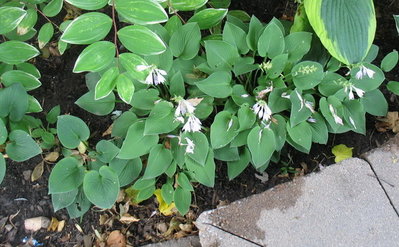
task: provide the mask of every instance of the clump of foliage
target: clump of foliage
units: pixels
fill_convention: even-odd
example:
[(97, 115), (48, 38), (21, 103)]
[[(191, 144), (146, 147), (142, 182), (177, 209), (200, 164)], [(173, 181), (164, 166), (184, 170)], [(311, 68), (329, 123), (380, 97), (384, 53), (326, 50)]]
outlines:
[[(76, 116), (59, 115), (55, 131), (64, 150), (64, 157), (53, 168), (49, 181), (49, 189), (55, 210), (66, 207), (71, 217), (81, 217), (93, 204), (102, 208), (110, 208), (115, 202), (121, 187), (129, 186), (136, 202), (149, 199), (159, 187), (166, 204), (174, 203), (181, 214), (188, 213), (195, 182), (212, 188), (215, 180), (216, 160), (227, 163), (229, 179), (233, 179), (250, 165), (263, 172), (271, 162), (278, 162), (287, 143), (302, 152), (308, 153), (313, 143), (327, 143), (329, 133), (341, 133), (352, 131), (365, 134), (365, 113), (384, 117), (387, 111), (387, 103), (379, 88), (385, 78), (383, 70), (388, 71), (397, 64), (397, 51), (387, 56), (380, 68), (372, 63), (378, 51), (372, 44), (375, 30), (375, 14), (372, 0), (345, 0), (346, 8), (337, 8), (342, 1), (306, 1), (301, 5), (294, 24), (273, 19), (266, 24), (242, 11), (228, 11), (229, 1), (185, 0), (156, 1), (152, 0), (118, 0), (84, 1), (66, 0), (70, 4), (87, 11), (75, 19), (61, 23), (58, 48), (62, 54), (69, 45), (87, 45), (77, 59), (73, 71), (77, 73), (87, 72), (86, 81), (88, 92), (77, 100), (76, 104), (91, 113), (102, 116), (115, 114), (110, 139), (99, 141), (94, 148), (88, 142), (90, 131), (86, 124)], [(38, 1), (15, 7), (21, 13), (27, 9), (37, 9), (37, 3), (48, 18), (59, 13), (63, 1)], [(0, 61), (11, 70), (14, 63), (2, 58), (4, 44), (16, 45), (15, 41), (0, 43)], [(5, 111), (0, 113), (4, 124), (14, 120), (12, 110)], [(325, 10), (326, 6), (349, 18), (333, 19)], [(0, 93), (17, 87), (26, 94), (27, 87), (22, 82), (7, 86)], [(53, 35), (51, 31), (43, 31), (48, 38), (39, 39), (39, 47), (49, 41)], [(15, 31), (21, 24), (15, 23), (2, 33)], [(8, 145), (15, 143), (11, 132)], [(32, 58), (27, 56), (17, 62), (24, 62)], [(36, 49), (25, 43), (30, 49), (38, 53)], [(47, 22), (46, 30), (53, 30)], [(21, 113), (22, 119), (26, 111), (25, 107)]]

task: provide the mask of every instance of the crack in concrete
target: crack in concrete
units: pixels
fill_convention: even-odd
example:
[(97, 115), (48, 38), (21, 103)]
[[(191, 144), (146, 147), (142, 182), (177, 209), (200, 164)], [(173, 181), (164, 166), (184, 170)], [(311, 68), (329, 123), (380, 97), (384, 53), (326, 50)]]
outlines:
[(203, 223), (205, 224), (216, 228), (222, 231), (232, 235), (239, 238), (243, 240), (251, 243), (257, 246), (262, 247), (267, 247), (262, 245), (261, 245), (251, 240), (247, 239), (232, 232), (226, 230), (216, 225), (215, 225), (208, 223)]
[(382, 179), (380, 179), (371, 163), (366, 159), (368, 158), (360, 158), (363, 160), (368, 163), (371, 169), (374, 174), (374, 176), (377, 180), (380, 186), (384, 192), (389, 201), (391, 205), (398, 217), (399, 217), (399, 212), (397, 208), (395, 206), (388, 193), (382, 183), (382, 182), (386, 182), (387, 184), (393, 186)]

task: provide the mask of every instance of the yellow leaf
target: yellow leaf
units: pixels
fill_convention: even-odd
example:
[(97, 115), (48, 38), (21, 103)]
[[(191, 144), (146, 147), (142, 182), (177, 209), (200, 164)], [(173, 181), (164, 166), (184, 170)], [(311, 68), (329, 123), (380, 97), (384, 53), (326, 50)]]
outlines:
[(47, 231), (56, 231), (58, 229), (59, 221), (54, 217), (52, 217), (50, 224), (47, 229)]
[(44, 170), (44, 164), (45, 163), (41, 162), (37, 165), (36, 165), (31, 175), (31, 181), (33, 182), (41, 178), (42, 175)]
[(175, 203), (167, 204), (164, 200), (162, 196), (161, 191), (162, 190), (158, 189), (156, 191), (155, 189), (154, 195), (156, 196), (159, 206), (159, 210), (163, 215), (168, 216), (172, 215), (173, 214), (176, 212)]
[(335, 156), (335, 162), (337, 163), (346, 159), (353, 157), (353, 148), (350, 148), (343, 144), (339, 144), (341, 145), (337, 145), (332, 148), (332, 152)]

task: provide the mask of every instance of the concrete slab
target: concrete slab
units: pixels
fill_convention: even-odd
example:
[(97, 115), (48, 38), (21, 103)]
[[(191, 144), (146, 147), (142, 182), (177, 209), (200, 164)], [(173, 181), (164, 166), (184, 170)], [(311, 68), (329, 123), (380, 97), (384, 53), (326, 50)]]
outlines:
[(187, 237), (178, 239), (174, 239), (167, 241), (154, 244), (145, 245), (144, 247), (201, 247), (198, 236), (191, 236)]
[(379, 148), (373, 150), (361, 156), (368, 161), (372, 167), (392, 202), (397, 210), (399, 210), (399, 134), (388, 142)]
[[(197, 221), (197, 225), (200, 230), (200, 240), (203, 247), (234, 246), (229, 237), (231, 235), (252, 241), (254, 246), (366, 246), (398, 246), (399, 240), (399, 219), (368, 163), (359, 159), (350, 159), (326, 168), (322, 172), (299, 178), (292, 182), (280, 185), (263, 193), (249, 197), (226, 206), (200, 215)], [(211, 225), (218, 229), (223, 235), (209, 231)]]

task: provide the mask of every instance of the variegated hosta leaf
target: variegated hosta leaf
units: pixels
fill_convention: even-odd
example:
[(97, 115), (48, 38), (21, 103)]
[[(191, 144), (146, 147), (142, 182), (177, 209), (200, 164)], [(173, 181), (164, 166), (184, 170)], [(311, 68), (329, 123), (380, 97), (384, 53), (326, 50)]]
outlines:
[(362, 62), (371, 46), (374, 39), (376, 28), (376, 18), (373, 0), (305, 0), (304, 4), (309, 21), (318, 36), (325, 47), (330, 53), (334, 57), (347, 65)]

